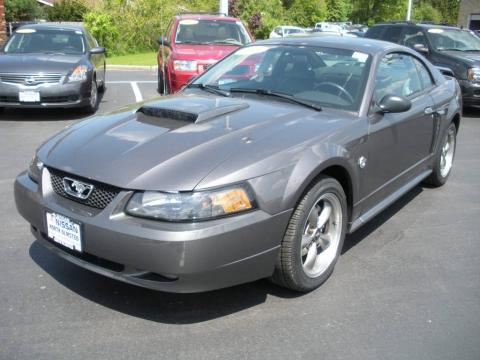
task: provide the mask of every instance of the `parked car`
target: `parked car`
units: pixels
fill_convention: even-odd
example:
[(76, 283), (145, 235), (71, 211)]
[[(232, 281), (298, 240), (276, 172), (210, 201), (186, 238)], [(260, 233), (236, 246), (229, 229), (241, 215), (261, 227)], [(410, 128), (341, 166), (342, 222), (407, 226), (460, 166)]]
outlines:
[(276, 26), (272, 31), (269, 36), (269, 38), (280, 38), (292, 35), (293, 34), (298, 35), (305, 34), (306, 32), (303, 28), (294, 26)]
[(456, 78), (460, 84), (463, 96), (463, 102), (465, 106), (480, 106), (480, 38), (467, 31), (451, 26), (403, 22), (376, 25), (370, 28), (364, 36), (368, 38), (385, 40), (404, 45), (416, 50), (421, 53), (431, 62)]
[(323, 283), (332, 272), (341, 251), (345, 233), (352, 233), (422, 181), (438, 187), (447, 181), (452, 168), (461, 113), (459, 84), (452, 78), (446, 78), (421, 55), (406, 47), (379, 41), (355, 38), (312, 37), (267, 40), (242, 47), (199, 76), (178, 94), (135, 105), (118, 112), (71, 126), (53, 137), (38, 149), (28, 170), (17, 177), (14, 188), (17, 210), (31, 225), (32, 233), (41, 244), (72, 263), (106, 276), (140, 286), (171, 292), (193, 292), (210, 290), (268, 277), (294, 291), (310, 291)]
[(80, 25), (72, 25), (43, 23), (26, 25), (17, 29), (0, 52), (0, 108), (11, 107), (20, 108), (45, 108), (58, 107), (63, 108), (80, 107), (91, 113), (95, 112), (98, 107), (99, 99), (98, 92), (105, 90), (105, 79), (106, 65), (104, 48), (99, 46), (97, 42), (89, 32)]
[(213, 14), (197, 14), (183, 13), (175, 16), (168, 26), (165, 37), (158, 38), (159, 50), (157, 57), (158, 65), (158, 90), (160, 94), (177, 92), (193, 77), (201, 73), (218, 61), (239, 47), (253, 41), (252, 36), (240, 20), (228, 16)]

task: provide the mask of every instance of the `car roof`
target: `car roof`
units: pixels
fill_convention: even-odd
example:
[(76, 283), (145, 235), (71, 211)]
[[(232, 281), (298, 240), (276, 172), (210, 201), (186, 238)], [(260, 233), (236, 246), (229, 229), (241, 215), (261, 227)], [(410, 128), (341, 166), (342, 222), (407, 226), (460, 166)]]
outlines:
[(378, 40), (355, 37), (325, 36), (319, 37), (294, 37), (278, 38), (258, 41), (247, 46), (254, 46), (258, 44), (266, 45), (267, 44), (275, 45), (279, 44), (300, 46), (304, 45), (309, 46), (320, 46), (334, 48), (344, 49), (366, 53), (374, 55), (385, 50), (405, 48), (394, 43)]
[(23, 25), (16, 30), (25, 29), (46, 30), (59, 30), (76, 31), (80, 31), (84, 32), (85, 28), (84, 30), (83, 24), (79, 23), (50, 23), (46, 22), (48, 23), (39, 23)]
[(455, 29), (459, 29), (459, 28), (453, 25), (444, 24), (426, 23), (418, 23), (405, 21), (401, 22), (397, 22), (381, 23), (370, 26), (372, 27), (376, 27), (383, 26), (381, 27), (390, 26), (415, 26), (425, 28), (434, 28)]
[(224, 14), (218, 14), (196, 13), (180, 13), (175, 16), (177, 19), (182, 20), (194, 19), (197, 20), (218, 20), (229, 21), (233, 22), (240, 21), (236, 18), (232, 17), (223, 15)]

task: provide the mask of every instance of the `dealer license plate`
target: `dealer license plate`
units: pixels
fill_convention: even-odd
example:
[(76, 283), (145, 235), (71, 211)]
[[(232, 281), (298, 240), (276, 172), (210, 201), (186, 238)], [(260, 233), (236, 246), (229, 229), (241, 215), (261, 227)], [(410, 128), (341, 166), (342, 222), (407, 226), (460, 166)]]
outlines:
[(19, 94), (19, 101), (22, 102), (40, 102), (40, 93), (36, 91), (20, 91)]
[(73, 221), (67, 217), (59, 214), (46, 212), (46, 216), (48, 233), (48, 237), (54, 241), (70, 249), (81, 252), (82, 251), (81, 230), (80, 224)]

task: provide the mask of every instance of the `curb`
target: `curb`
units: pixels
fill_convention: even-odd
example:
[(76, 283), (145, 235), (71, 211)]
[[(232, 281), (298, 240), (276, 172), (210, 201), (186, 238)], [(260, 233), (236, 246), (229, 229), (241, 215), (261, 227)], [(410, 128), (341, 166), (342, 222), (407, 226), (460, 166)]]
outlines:
[[(151, 66), (131, 65), (109, 65), (107, 62), (107, 70), (140, 70), (157, 71), (158, 67), (159, 66)], [(107, 61), (108, 63), (108, 58)]]

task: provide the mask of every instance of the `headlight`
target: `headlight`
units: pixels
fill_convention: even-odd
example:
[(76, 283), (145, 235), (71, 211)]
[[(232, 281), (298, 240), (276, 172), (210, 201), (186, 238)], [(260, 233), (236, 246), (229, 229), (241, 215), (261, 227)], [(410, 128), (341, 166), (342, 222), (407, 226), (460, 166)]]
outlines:
[(174, 60), (173, 64), (174, 66), (174, 70), (177, 71), (185, 71), (196, 72), (197, 70), (197, 63), (196, 61), (188, 60)]
[(206, 220), (242, 212), (254, 209), (256, 206), (252, 193), (248, 186), (244, 185), (238, 185), (232, 187), (208, 191), (191, 192), (181, 193), (167, 193), (147, 191), (135, 193), (129, 201), (126, 207), (126, 213), (130, 215), (155, 219), (173, 221)]
[(467, 71), (467, 78), (469, 81), (476, 82), (480, 82), (480, 69), (479, 67), (475, 67), (473, 68), (469, 68)]
[(37, 183), (38, 183), (41, 177), (42, 172), (44, 165), (38, 158), (36, 154), (32, 159), (29, 166), (28, 170), (28, 174), (31, 179)]
[(69, 83), (70, 82), (85, 81), (87, 78), (87, 74), (88, 70), (87, 66), (83, 65), (79, 65), (73, 70), (71, 74), (68, 78)]

